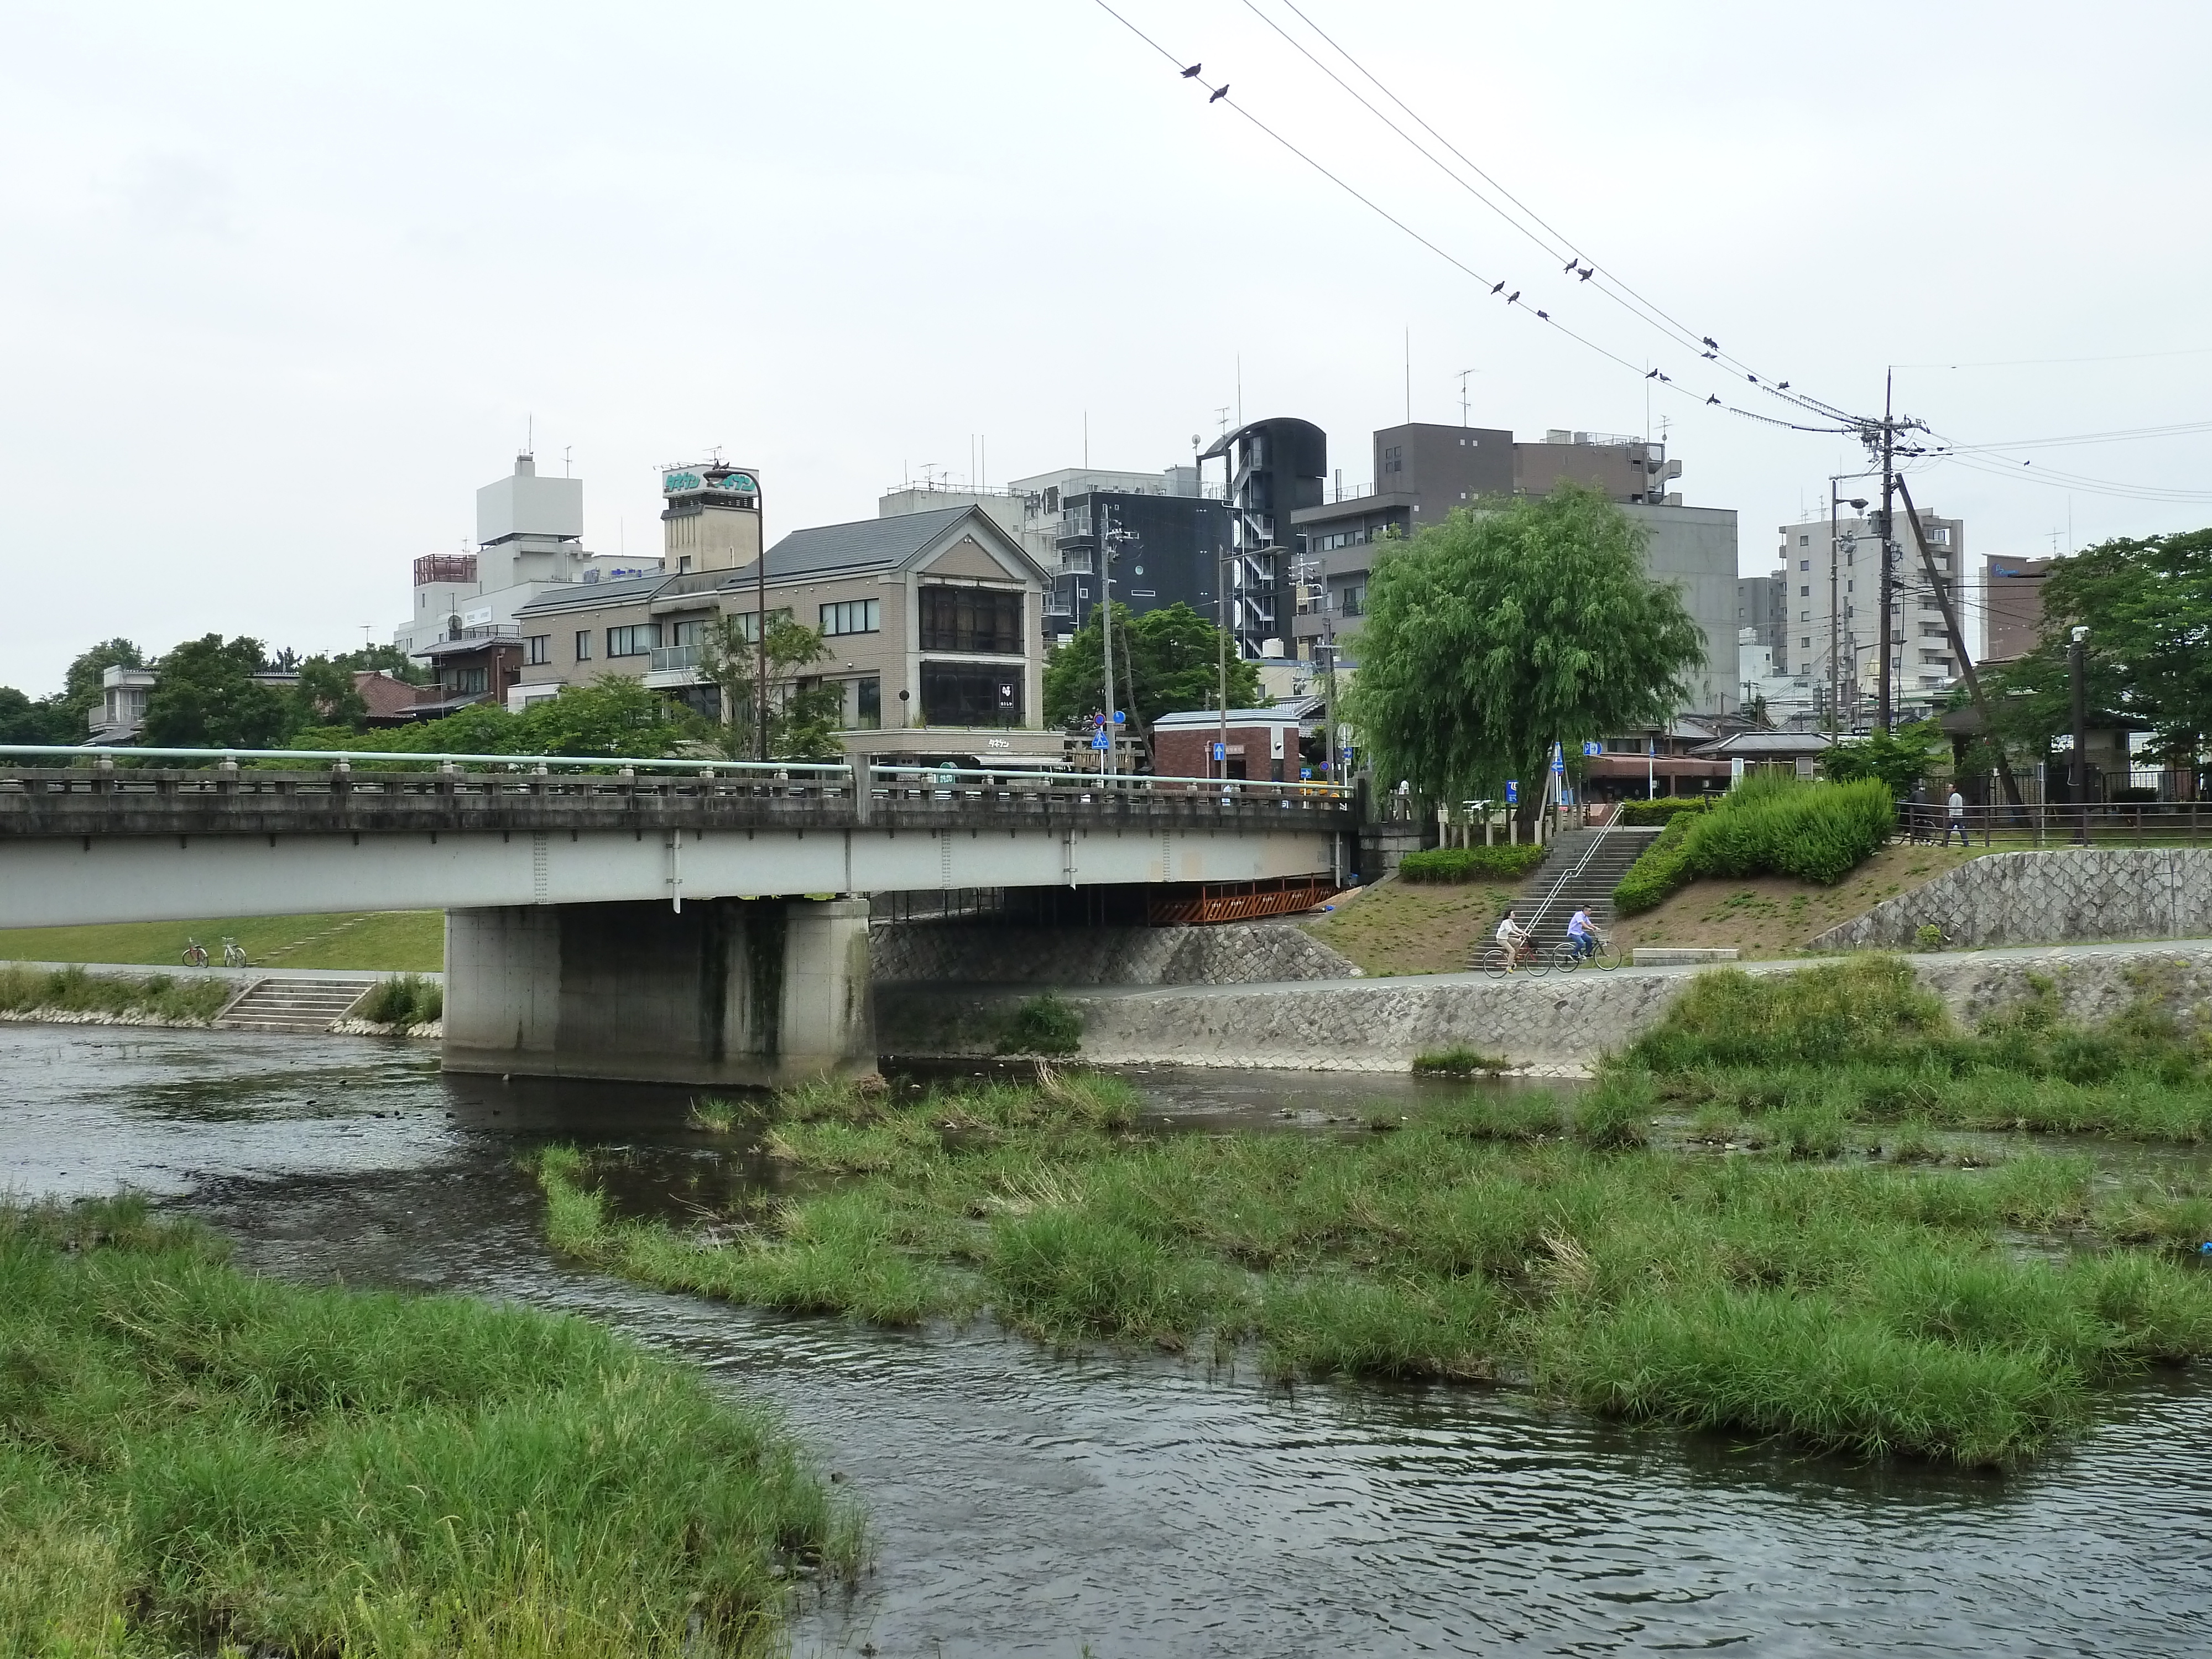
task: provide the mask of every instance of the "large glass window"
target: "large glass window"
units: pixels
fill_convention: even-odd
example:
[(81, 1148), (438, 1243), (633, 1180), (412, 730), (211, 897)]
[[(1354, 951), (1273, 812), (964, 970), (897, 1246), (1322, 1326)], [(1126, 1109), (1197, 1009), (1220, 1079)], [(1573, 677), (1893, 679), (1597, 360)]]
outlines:
[(526, 664), (531, 665), (546, 665), (550, 663), (550, 635), (526, 636), (524, 641)]
[(921, 668), (921, 697), (923, 724), (934, 726), (1018, 726), (1023, 723), (1022, 698), (1023, 675), (1017, 667), (1000, 668), (991, 665), (924, 661)]
[(606, 654), (610, 659), (647, 654), (659, 644), (659, 627), (658, 623), (648, 623), (617, 628), (609, 628), (606, 631)]
[(872, 730), (880, 728), (882, 714), (880, 678), (871, 678), (855, 682), (855, 702), (854, 722), (856, 729)]
[(670, 630), (669, 644), (677, 647), (695, 647), (701, 643), (705, 625), (705, 619), (693, 618), (674, 623)]
[(830, 603), (820, 605), (820, 632), (826, 636), (879, 632), (880, 600), (872, 599), (860, 600)]
[(576, 630), (574, 637), (574, 660), (578, 662), (592, 660), (592, 633), (588, 629)]
[(1017, 592), (932, 584), (920, 587), (920, 647), (921, 650), (1015, 654), (1023, 653), (1024, 595)]

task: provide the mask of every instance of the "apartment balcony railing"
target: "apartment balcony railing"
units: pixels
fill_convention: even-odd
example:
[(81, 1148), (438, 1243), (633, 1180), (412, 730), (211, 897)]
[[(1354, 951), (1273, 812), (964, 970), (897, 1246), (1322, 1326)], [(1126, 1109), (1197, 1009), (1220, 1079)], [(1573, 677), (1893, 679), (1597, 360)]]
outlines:
[(696, 644), (655, 647), (651, 652), (651, 672), (668, 672), (695, 669), (698, 665), (700, 648)]

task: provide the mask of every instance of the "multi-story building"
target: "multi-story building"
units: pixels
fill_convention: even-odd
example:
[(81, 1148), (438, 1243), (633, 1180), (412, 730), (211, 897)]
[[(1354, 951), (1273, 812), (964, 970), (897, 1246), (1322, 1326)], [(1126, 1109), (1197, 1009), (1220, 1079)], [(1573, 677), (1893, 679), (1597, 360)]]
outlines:
[(1986, 660), (2008, 660), (2033, 652), (2040, 641), (2044, 620), (2043, 585), (2057, 560), (1991, 556), (1984, 560), (1983, 605), (1985, 634), (1983, 654)]
[[(1828, 518), (1779, 526), (1787, 657), (1793, 672), (1810, 678), (1825, 708), (1832, 696), (1842, 726), (1856, 728), (1876, 718), (1881, 672), (1881, 536), (1878, 517), (1838, 519), (1832, 544)], [(1899, 717), (1918, 717), (1938, 706), (1960, 671), (1935, 591), (1929, 584), (1900, 507), (1894, 520), (1891, 619), (1893, 701)], [(1956, 599), (1965, 567), (1965, 523), (1923, 511), (1920, 515), (1937, 572)]]
[(393, 631), (392, 642), (408, 653), (420, 655), (434, 641), (514, 637), (514, 612), (534, 599), (562, 585), (632, 579), (660, 572), (660, 560), (594, 555), (582, 548), (583, 480), (538, 477), (532, 455), (518, 455), (513, 473), (477, 490), (475, 550), (422, 556), (413, 561), (413, 614)]
[[(830, 652), (809, 682), (838, 687), (843, 708), (842, 738), (849, 751), (874, 757), (962, 755), (1059, 758), (1063, 736), (1035, 729), (1042, 697), (1042, 607), (1048, 576), (1015, 537), (979, 506), (964, 505), (796, 531), (765, 550), (766, 606), (820, 630)], [(716, 717), (721, 693), (701, 671), (700, 646), (711, 623), (733, 617), (743, 639), (758, 638), (763, 558), (758, 488), (749, 471), (706, 467), (672, 469), (664, 478), (666, 574), (549, 590), (516, 614), (524, 663), (510, 707), (609, 673), (634, 675)]]
[(1739, 629), (1753, 629), (1759, 644), (1768, 651), (1771, 672), (1787, 673), (1790, 661), (1787, 647), (1786, 573), (1779, 569), (1766, 576), (1739, 577), (1736, 586), (1737, 599), (1736, 620)]
[(1199, 465), (1219, 459), (1226, 471), (1222, 496), (1229, 509), (1229, 536), (1221, 581), (1223, 592), (1217, 606), (1237, 649), (1248, 659), (1280, 659), (1290, 655), (1297, 595), (1298, 515), (1322, 504), (1326, 494), (1327, 442), (1325, 432), (1310, 422), (1291, 417), (1272, 417), (1225, 434), (1198, 457)]
[(1655, 579), (1677, 582), (1707, 641), (1706, 663), (1693, 678), (1692, 707), (1715, 712), (1738, 705), (1737, 524), (1734, 510), (1687, 507), (1664, 486), (1681, 475), (1681, 463), (1667, 459), (1662, 445), (1613, 434), (1551, 430), (1542, 442), (1519, 442), (1505, 429), (1411, 423), (1373, 433), (1374, 483), (1345, 490), (1340, 474), (1324, 501), (1294, 514), (1292, 653), (1306, 660), (1337, 654), (1346, 669), (1356, 669), (1358, 630), (1365, 611), (1368, 580), (1378, 544), (1411, 536), (1460, 508), (1512, 494), (1546, 494), (1564, 481), (1599, 489), (1646, 531), (1646, 564)]

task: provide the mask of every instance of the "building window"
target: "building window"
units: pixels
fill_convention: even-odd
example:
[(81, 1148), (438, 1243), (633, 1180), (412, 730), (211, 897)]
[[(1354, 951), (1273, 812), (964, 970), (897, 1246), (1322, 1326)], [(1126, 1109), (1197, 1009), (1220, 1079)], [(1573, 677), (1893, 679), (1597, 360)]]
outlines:
[(693, 567), (693, 559), (691, 555), (679, 556), (678, 562), (678, 574), (689, 574)]
[(1809, 546), (1809, 535), (1801, 535), (1798, 538), (1798, 544), (1802, 547)]
[(527, 636), (524, 641), (524, 661), (526, 665), (543, 665), (550, 663), (550, 635)]
[(447, 671), (444, 681), (444, 689), (455, 695), (482, 695), (488, 690), (488, 675), (485, 666), (456, 668)]
[(1343, 616), (1352, 617), (1364, 615), (1365, 590), (1365, 583), (1347, 585), (1341, 591), (1340, 610)]
[(854, 683), (854, 726), (856, 729), (872, 730), (881, 728), (881, 682), (879, 678), (870, 678)]
[(921, 650), (1018, 654), (1024, 651), (1023, 629), (1024, 596), (1021, 592), (932, 584), (920, 587), (920, 647)]
[(574, 660), (579, 663), (592, 660), (592, 634), (588, 629), (576, 631), (574, 637)]
[(975, 726), (1020, 726), (1022, 720), (1022, 672), (1018, 667), (999, 667), (991, 665), (924, 661), (921, 668), (921, 718), (925, 725)]
[(1801, 648), (1809, 650), (1812, 644), (1811, 636), (1801, 636)]
[(1801, 572), (1809, 571), (1809, 560), (1800, 560), (1800, 568)]
[(610, 659), (647, 655), (659, 644), (659, 624), (649, 623), (621, 627), (611, 627), (606, 631), (606, 654)]
[(875, 599), (823, 604), (820, 608), (820, 632), (826, 636), (879, 632), (880, 600)]
[(1394, 446), (1385, 449), (1383, 470), (1385, 473), (1395, 473), (1403, 471), (1402, 447)]
[(1811, 590), (1809, 585), (1801, 585), (1801, 597), (1809, 597)]

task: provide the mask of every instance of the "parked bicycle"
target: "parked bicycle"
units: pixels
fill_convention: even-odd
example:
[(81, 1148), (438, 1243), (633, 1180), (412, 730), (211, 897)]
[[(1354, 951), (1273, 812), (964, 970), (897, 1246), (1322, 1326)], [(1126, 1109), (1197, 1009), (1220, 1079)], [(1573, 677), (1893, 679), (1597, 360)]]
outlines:
[(222, 942), (223, 964), (228, 968), (242, 968), (249, 965), (246, 953), (234, 938), (225, 937)]
[(1553, 963), (1561, 972), (1570, 972), (1579, 967), (1591, 967), (1609, 971), (1620, 968), (1625, 957), (1609, 936), (1599, 933), (1594, 950), (1578, 953), (1571, 939), (1563, 941), (1554, 951)]
[(182, 955), (183, 965), (201, 968), (208, 967), (210, 961), (209, 952), (198, 940), (188, 937), (186, 945)]

